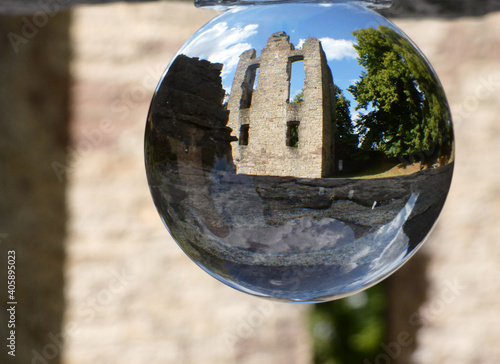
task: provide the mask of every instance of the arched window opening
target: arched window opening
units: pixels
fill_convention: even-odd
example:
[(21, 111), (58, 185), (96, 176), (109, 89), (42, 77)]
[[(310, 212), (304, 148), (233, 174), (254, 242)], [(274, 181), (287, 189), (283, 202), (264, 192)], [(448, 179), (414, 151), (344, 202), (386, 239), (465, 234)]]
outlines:
[(244, 124), (240, 126), (239, 141), (239, 145), (245, 146), (248, 145), (249, 137), (249, 126), (248, 124)]
[(244, 80), (241, 86), (242, 88), (242, 96), (240, 102), (240, 109), (248, 109), (251, 105), (253, 93), (256, 87), (259, 68), (259, 64), (249, 66), (246, 72)]
[(288, 121), (287, 124), (286, 146), (291, 147), (297, 148), (299, 144), (299, 128), (300, 122), (298, 121)]
[(289, 101), (293, 103), (299, 103), (303, 101), (303, 93), (305, 82), (305, 71), (303, 57), (298, 56), (290, 58), (289, 62), (289, 75), (290, 79), (289, 86)]

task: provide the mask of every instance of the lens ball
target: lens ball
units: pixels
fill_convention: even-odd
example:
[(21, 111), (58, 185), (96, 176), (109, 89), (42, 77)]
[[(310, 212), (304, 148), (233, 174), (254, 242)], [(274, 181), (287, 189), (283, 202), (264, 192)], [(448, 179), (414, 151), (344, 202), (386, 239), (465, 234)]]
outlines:
[(159, 214), (174, 239), (189, 257), (211, 275), (233, 288), (258, 296), (294, 302), (315, 302), (340, 298), (374, 285), (392, 273), (412, 256), (431, 230), (443, 206), (451, 183), (454, 161), (454, 146), (451, 116), (442, 86), (428, 62), (408, 37), (390, 22), (373, 11), (356, 5), (338, 4), (288, 3), (233, 8), (220, 15), (196, 32), (179, 51), (165, 72), (154, 94), (147, 121), (145, 139), (146, 170), (151, 193)]

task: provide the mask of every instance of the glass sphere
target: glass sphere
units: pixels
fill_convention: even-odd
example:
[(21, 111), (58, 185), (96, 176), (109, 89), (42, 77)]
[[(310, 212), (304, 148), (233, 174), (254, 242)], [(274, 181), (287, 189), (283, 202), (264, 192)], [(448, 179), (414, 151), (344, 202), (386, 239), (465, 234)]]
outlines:
[(232, 8), (206, 24), (181, 48), (165, 72), (155, 92), (148, 117), (145, 138), (145, 157), (148, 182), (158, 212), (174, 239), (191, 259), (212, 276), (234, 288), (258, 296), (297, 302), (314, 302), (340, 298), (375, 284), (396, 270), (416, 251), (432, 228), (443, 206), (451, 183), (454, 161), (454, 145), (450, 111), (440, 82), (429, 64), (412, 42), (393, 24), (373, 11), (356, 5), (335, 4), (290, 3)]

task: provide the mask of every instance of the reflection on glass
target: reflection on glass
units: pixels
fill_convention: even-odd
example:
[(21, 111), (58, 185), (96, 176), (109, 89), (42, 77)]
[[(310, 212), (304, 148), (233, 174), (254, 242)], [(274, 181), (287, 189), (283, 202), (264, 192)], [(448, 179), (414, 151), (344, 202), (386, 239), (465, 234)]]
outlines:
[(449, 189), (453, 167), (453, 137), (450, 113), (443, 90), (434, 72), (418, 50), (394, 25), (371, 11), (352, 5), (287, 4), (240, 8), (223, 14), (200, 29), (177, 54), (161, 81), (153, 98), (146, 128), (145, 149), (148, 180), (157, 209), (173, 237), (193, 260), (212, 275), (230, 286), (255, 295), (293, 301), (318, 301), (338, 298), (375, 284), (403, 264), (421, 244), (439, 215)]

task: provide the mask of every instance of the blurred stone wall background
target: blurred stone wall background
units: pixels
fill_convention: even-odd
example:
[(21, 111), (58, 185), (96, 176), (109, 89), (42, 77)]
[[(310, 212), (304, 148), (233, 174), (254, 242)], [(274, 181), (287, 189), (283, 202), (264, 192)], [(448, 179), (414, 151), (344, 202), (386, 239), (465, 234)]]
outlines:
[[(70, 69), (70, 13), (64, 12), (53, 16), (42, 29), (35, 27), (26, 30), (26, 34), (36, 37), (36, 41), (29, 41), (25, 38), (15, 38), (14, 47), (8, 38), (8, 34), (18, 34), (25, 24), (21, 16), (0, 15), (0, 309), (0, 334), (1, 340), (0, 363), (30, 363), (32, 356), (31, 350), (40, 351), (45, 346), (48, 334), (61, 332), (65, 305), (64, 293), (65, 285), (63, 267), (65, 256), (67, 209), (66, 205), (67, 181), (57, 179), (50, 164), (54, 159), (64, 160), (68, 143)], [(11, 298), (7, 293), (7, 257), (15, 258), (16, 286)], [(10, 331), (15, 323), (16, 358), (7, 356)], [(6, 311), (13, 306), (15, 311)], [(13, 305), (6, 302), (18, 302)]]
[[(426, 279), (428, 284), (425, 301), (416, 312), (402, 314), (399, 322), (409, 327), (421, 326), (416, 335), (417, 347), (409, 363), (500, 363), (500, 347), (496, 344), (500, 339), (500, 227), (497, 222), (500, 215), (500, 173), (497, 169), (500, 152), (500, 125), (497, 120), (500, 110), (500, 12), (473, 18), (400, 20), (396, 22), (420, 47), (432, 63), (443, 84), (451, 106), (454, 123), (456, 143), (456, 161), (454, 179), (449, 197), (437, 226), (421, 253), (427, 255)], [(405, 292), (404, 283), (400, 281), (402, 292)], [(411, 285), (405, 291), (411, 291)]]
[[(458, 16), (483, 15), (489, 12), (500, 10), (500, 0), (392, 0), (393, 6), (385, 13), (394, 16), (403, 16), (407, 17), (424, 16)], [(0, 12), (21, 13), (31, 13), (43, 11), (48, 7), (62, 9), (76, 5), (89, 4), (103, 4), (116, 2), (117, 0), (0, 0)], [(124, 2), (136, 2), (169, 1), (171, 0), (118, 0)], [(190, 0), (182, 0), (190, 2)]]
[[(143, 129), (151, 95), (161, 74), (177, 50), (197, 28), (215, 15), (212, 11), (195, 9), (190, 2), (100, 5), (75, 7), (71, 19), (52, 16), (26, 44), (20, 43), (21, 53), (12, 52), (12, 45), (3, 35), (21, 31), (26, 22), (20, 15), (12, 25), (2, 18), (1, 68), (1, 199), (0, 252), (15, 246), (18, 254), (20, 303), (18, 311), (18, 356), (1, 361), (7, 363), (53, 363), (76, 364), (120, 362), (135, 363), (311, 363), (306, 321), (307, 306), (272, 303), (244, 295), (218, 283), (194, 265), (172, 241), (156, 213), (147, 188), (142, 155)], [(500, 172), (496, 169), (500, 152), (500, 126), (495, 121), (500, 108), (500, 12), (478, 17), (400, 19), (395, 22), (420, 46), (435, 68), (444, 85), (454, 114), (457, 151), (454, 183), (442, 216), (425, 247), (389, 281), (390, 308), (389, 313), (390, 335), (380, 348), (380, 362), (401, 363), (500, 363), (500, 256), (498, 219), (500, 215)], [(2, 308), (1, 338), (6, 335), (6, 313)], [(40, 105), (60, 105), (60, 112), (36, 108)], [(72, 84), (69, 94), (64, 91), (71, 74)], [(42, 90), (29, 96), (23, 92), (33, 88)], [(6, 303), (2, 282), (1, 308)], [(46, 70), (32, 75), (22, 70)], [(70, 112), (64, 107), (71, 95)], [(74, 53), (69, 63), (69, 48)], [(410, 339), (401, 340), (408, 331)], [(69, 131), (71, 142), (64, 137)]]
[[(67, 245), (67, 322), (77, 325), (78, 333), (69, 338), (62, 362), (71, 364), (120, 362), (133, 363), (308, 363), (309, 345), (304, 319), (305, 306), (270, 303), (233, 291), (209, 276), (189, 260), (171, 239), (154, 208), (146, 181), (143, 157), (143, 143), (145, 120), (153, 91), (161, 75), (175, 53), (197, 28), (214, 16), (212, 11), (198, 10), (188, 3), (162, 3), (139, 5), (118, 5), (86, 7), (75, 10), (73, 14), (72, 33), (74, 45), (73, 78), (73, 117), (71, 131), (77, 155), (79, 144), (92, 139), (91, 132), (96, 131), (99, 139), (88, 152), (84, 146), (69, 177), (68, 195), (70, 215)], [(107, 129), (100, 127), (102, 123), (109, 125)]]

